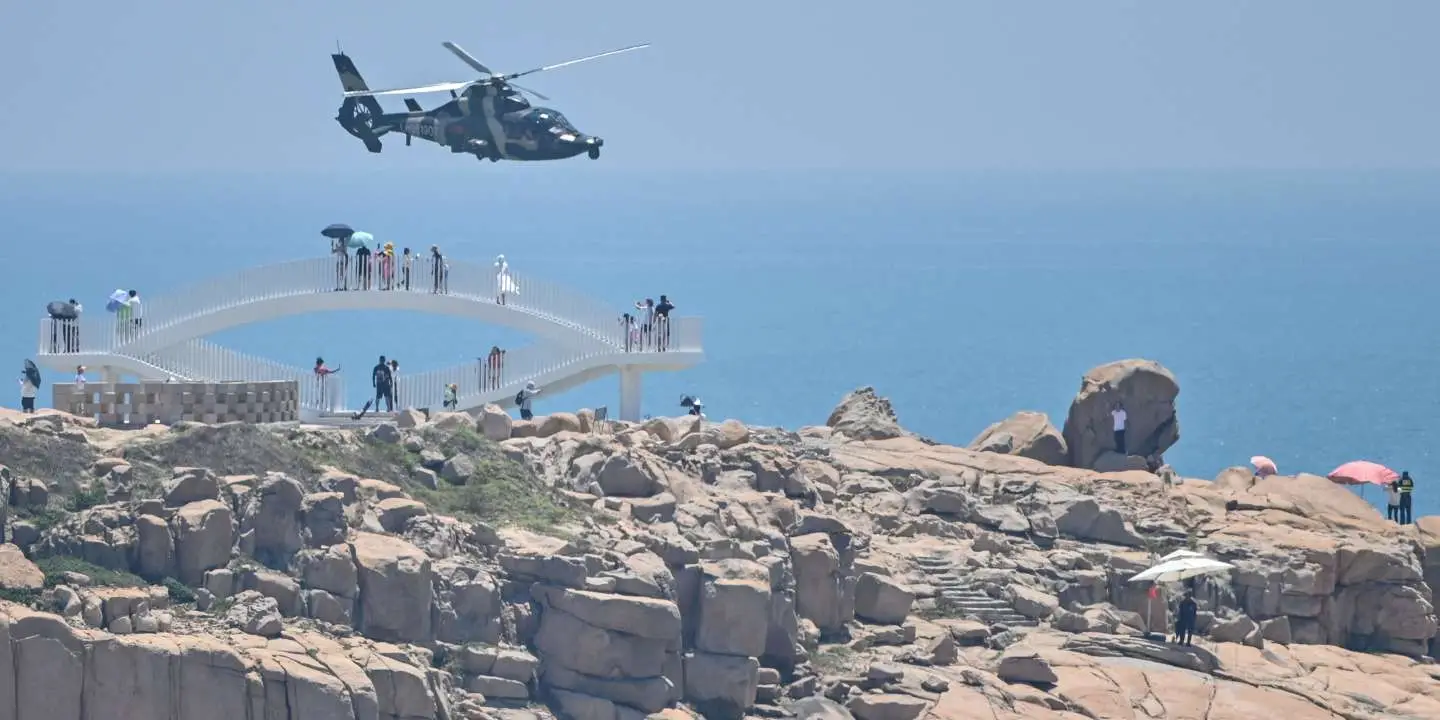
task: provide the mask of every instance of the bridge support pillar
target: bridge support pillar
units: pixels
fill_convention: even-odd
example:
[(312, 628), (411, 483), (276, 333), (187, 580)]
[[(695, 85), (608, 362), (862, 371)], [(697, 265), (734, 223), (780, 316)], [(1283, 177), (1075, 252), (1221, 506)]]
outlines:
[(620, 393), (619, 420), (637, 423), (641, 418), (642, 382), (642, 372), (637, 368), (629, 366), (623, 366), (620, 375)]

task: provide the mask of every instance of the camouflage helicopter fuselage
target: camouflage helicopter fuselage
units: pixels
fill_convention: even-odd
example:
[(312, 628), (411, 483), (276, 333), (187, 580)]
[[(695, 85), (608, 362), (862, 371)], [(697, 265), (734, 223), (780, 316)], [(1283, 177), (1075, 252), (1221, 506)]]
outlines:
[[(408, 112), (386, 113), (374, 96), (347, 97), (340, 107), (336, 120), (348, 133), (362, 141), (371, 153), (381, 153), (380, 136), (392, 133), (404, 134), (408, 146), (413, 138), (429, 141), (450, 149), (452, 153), (472, 154), (478, 159), (528, 161), (565, 159), (585, 154), (596, 160), (604, 141), (600, 138), (579, 132), (564, 115), (552, 109), (532, 106), (521, 94), (502, 81), (470, 84), (459, 96), (440, 106), (426, 111), (412, 98), (405, 99)], [(345, 91), (363, 91), (369, 89), (348, 56), (341, 53), (331, 55)]]

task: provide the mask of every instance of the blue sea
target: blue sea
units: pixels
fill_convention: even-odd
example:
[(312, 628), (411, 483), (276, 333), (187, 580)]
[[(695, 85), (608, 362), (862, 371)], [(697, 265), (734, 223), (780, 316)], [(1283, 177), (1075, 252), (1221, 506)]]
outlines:
[[(1325, 472), (1351, 459), (1373, 459), (1417, 477), (1417, 515), (1440, 512), (1440, 454), (1434, 430), (1440, 418), (1440, 285), (1440, 173), (1072, 173), (870, 174), (846, 172), (650, 173), (593, 169), (579, 161), (566, 166), (466, 165), (441, 173), (168, 175), (0, 175), (0, 258), (8, 276), (0, 291), (10, 314), (0, 347), (16, 366), (33, 353), (45, 302), (74, 296), (97, 310), (110, 290), (123, 286), (153, 298), (202, 278), (327, 251), (320, 228), (341, 221), (411, 248), (438, 242), (451, 256), (485, 262), (504, 252), (515, 272), (561, 282), (614, 305), (617, 316), (637, 298), (668, 293), (681, 313), (704, 316), (707, 362), (688, 372), (646, 376), (644, 413), (678, 414), (681, 393), (698, 393), (712, 416), (787, 427), (821, 423), (846, 391), (869, 384), (891, 399), (906, 427), (949, 443), (966, 444), (987, 425), (1023, 408), (1047, 412), (1059, 426), (1086, 369), (1118, 358), (1143, 357), (1161, 361), (1179, 377), (1182, 439), (1166, 456), (1185, 476), (1209, 477), (1258, 453), (1275, 458), (1282, 472)], [(334, 365), (366, 369), (382, 353), (412, 372), (470, 361), (494, 344), (516, 347), (528, 340), (505, 329), (405, 313), (350, 313), (292, 318), (236, 329), (213, 340), (302, 367), (321, 354)], [(609, 379), (537, 403), (537, 412), (618, 403), (618, 382)]]

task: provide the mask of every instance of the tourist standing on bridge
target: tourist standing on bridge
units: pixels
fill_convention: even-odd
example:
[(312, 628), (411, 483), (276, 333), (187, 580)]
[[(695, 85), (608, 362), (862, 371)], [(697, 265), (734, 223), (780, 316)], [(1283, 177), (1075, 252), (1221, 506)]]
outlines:
[(336, 266), (336, 291), (348, 290), (348, 272), (350, 257), (348, 247), (348, 238), (334, 238), (332, 242), (332, 254), (335, 258)]
[(648, 349), (653, 343), (652, 330), (654, 322), (655, 304), (652, 298), (646, 298), (642, 301), (636, 301), (635, 308), (638, 313), (637, 318), (642, 338), (642, 350)]
[(368, 245), (362, 243), (356, 250), (357, 280), (361, 290), (368, 290), (371, 273), (371, 252)]
[(432, 274), (432, 293), (437, 294), (447, 292), (448, 288), (448, 267), (445, 262), (445, 258), (440, 251), (437, 245), (432, 245), (430, 249), (431, 254)]
[(394, 412), (393, 386), (392, 382), (393, 378), (392, 372), (385, 356), (381, 355), (378, 364), (372, 369), (372, 385), (375, 389), (375, 405), (378, 412), (382, 399), (386, 405), (386, 412)]
[(496, 304), (505, 305), (507, 296), (513, 294), (519, 294), (519, 289), (509, 271), (508, 262), (503, 254), (497, 256), (495, 263), (496, 272), (495, 287)]
[(128, 296), (126, 303), (130, 311), (130, 319), (135, 331), (138, 331), (142, 324), (143, 316), (143, 312), (141, 300), (138, 295), (137, 291), (132, 289), (128, 291)]
[(483, 366), (481, 388), (486, 389), (498, 389), (503, 384), (502, 379), (505, 351), (497, 346), (492, 346)]
[(668, 295), (662, 294), (659, 303), (655, 307), (655, 319), (657, 326), (658, 350), (664, 352), (667, 348), (670, 337), (669, 314), (675, 307), (668, 299)]
[(379, 255), (380, 265), (380, 272), (384, 290), (394, 290), (395, 263), (394, 246), (393, 242), (386, 242), (383, 247)]
[(414, 257), (409, 247), (403, 249), (401, 261), (401, 283), (404, 290), (409, 292), (410, 288), (410, 278)]

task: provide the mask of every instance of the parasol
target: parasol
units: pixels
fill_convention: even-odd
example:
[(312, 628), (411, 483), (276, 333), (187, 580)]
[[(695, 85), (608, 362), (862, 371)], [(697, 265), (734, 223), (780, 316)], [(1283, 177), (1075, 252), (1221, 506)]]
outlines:
[(350, 249), (357, 249), (367, 247), (374, 239), (370, 233), (357, 231), (352, 233), (349, 237), (347, 244)]
[(106, 307), (106, 310), (110, 312), (117, 312), (119, 308), (127, 304), (129, 299), (128, 292), (122, 289), (117, 289), (109, 296)]
[(1251, 458), (1250, 462), (1255, 469), (1258, 476), (1263, 477), (1278, 474), (1278, 468), (1273, 460), (1265, 456), (1256, 455)]
[(28, 381), (38, 389), (41, 384), (41, 376), (37, 367), (33, 361), (27, 359), (24, 363), (24, 375)]
[(1186, 549), (1182, 549), (1173, 552), (1161, 558), (1156, 564), (1161, 564), (1183, 558), (1191, 557), (1192, 558), (1197, 557), (1201, 558), (1208, 557), (1203, 554), (1198, 552)]
[(1339, 466), (1329, 474), (1328, 478), (1334, 482), (1349, 485), (1358, 485), (1371, 484), (1384, 486), (1395, 482), (1400, 474), (1378, 463), (1367, 461), (1352, 461)]
[(344, 224), (333, 224), (328, 226), (321, 231), (321, 235), (334, 239), (347, 239), (356, 232), (349, 226)]
[(47, 312), (52, 319), (72, 320), (78, 318), (78, 311), (74, 304), (64, 301), (54, 301), (47, 305)]
[(1157, 583), (1176, 582), (1195, 577), (1220, 573), (1233, 569), (1234, 565), (1203, 556), (1186, 556), (1160, 563), (1130, 578), (1129, 582), (1140, 582), (1147, 581)]

